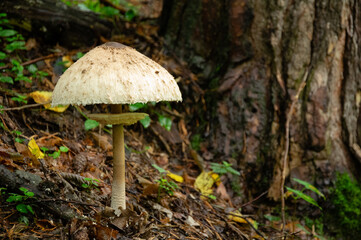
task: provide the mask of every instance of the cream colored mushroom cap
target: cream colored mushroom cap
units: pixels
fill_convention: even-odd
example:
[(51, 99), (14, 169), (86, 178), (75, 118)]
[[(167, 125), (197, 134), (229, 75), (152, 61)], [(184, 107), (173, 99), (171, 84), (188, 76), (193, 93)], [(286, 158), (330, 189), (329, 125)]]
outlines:
[(71, 104), (76, 105), (103, 104), (130, 104), (138, 102), (182, 101), (182, 97), (178, 86), (172, 75), (160, 65), (132, 48), (115, 42), (108, 42), (93, 49), (68, 68), (59, 79), (53, 92), (52, 101), (52, 106)]

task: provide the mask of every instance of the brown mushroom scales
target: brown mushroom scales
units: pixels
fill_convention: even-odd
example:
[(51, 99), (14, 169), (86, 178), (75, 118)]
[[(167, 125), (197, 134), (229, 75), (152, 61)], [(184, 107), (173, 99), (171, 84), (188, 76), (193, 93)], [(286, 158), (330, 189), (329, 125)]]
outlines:
[(172, 75), (167, 72), (162, 66), (140, 53), (134, 49), (116, 42), (108, 42), (93, 49), (86, 54), (66, 70), (57, 83), (53, 92), (52, 102), (52, 106), (71, 104), (76, 105), (105, 104), (111, 104), (112, 114), (93, 114), (89, 117), (105, 124), (113, 124), (113, 178), (111, 207), (115, 209), (115, 213), (119, 215), (122, 209), (126, 209), (125, 196), (125, 167), (124, 140), (123, 125), (133, 124), (147, 115), (143, 113), (122, 113), (122, 104), (127, 104), (166, 101), (181, 101), (182, 97), (179, 88)]

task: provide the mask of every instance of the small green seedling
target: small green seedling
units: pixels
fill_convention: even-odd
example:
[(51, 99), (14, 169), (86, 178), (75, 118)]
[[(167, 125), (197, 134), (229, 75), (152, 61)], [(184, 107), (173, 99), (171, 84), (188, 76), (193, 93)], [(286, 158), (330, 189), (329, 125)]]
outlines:
[(11, 100), (21, 103), (25, 103), (26, 105), (27, 101), (27, 96), (19, 94), (15, 94), (17, 95), (16, 97), (12, 97)]
[(325, 199), (325, 196), (315, 187), (309, 183), (296, 178), (294, 178), (292, 179), (305, 187), (300, 191), (286, 186), (286, 188), (293, 198), (297, 200), (298, 199), (300, 198), (315, 206), (316, 206), (322, 210), (322, 209), (314, 199), (310, 196), (304, 193), (305, 190), (310, 190), (314, 192), (321, 197)]
[(23, 143), (25, 139), (18, 137), (23, 134), (21, 133), (23, 132), (16, 130), (12, 131), (12, 133), (16, 136), (14, 140), (16, 141), (14, 142)]
[(213, 172), (222, 175), (228, 173), (230, 173), (234, 175), (240, 175), (240, 173), (236, 170), (232, 168), (231, 164), (225, 161), (224, 160), (222, 164), (216, 163), (211, 163), (211, 167)]
[(99, 185), (97, 184), (101, 181), (100, 180), (91, 178), (84, 178), (85, 181), (87, 181), (87, 183), (83, 183), (81, 186), (85, 189), (93, 189), (98, 187)]
[[(30, 213), (34, 215), (35, 213), (31, 205), (30, 205), (25, 202), (29, 199), (35, 199), (34, 194), (34, 193), (23, 187), (20, 187), (19, 190), (20, 190), (24, 193), (22, 194), (10, 193), (10, 195), (7, 199), (6, 201), (10, 203), (14, 202), (18, 203), (16, 206), (17, 211), (21, 213), (22, 214), (28, 214)], [(26, 215), (22, 215), (19, 219), (19, 221), (24, 223), (27, 225), (29, 224), (29, 220), (27, 216)]]
[(166, 178), (162, 177), (158, 180), (155, 181), (159, 184), (158, 192), (158, 196), (159, 196), (161, 191), (163, 190), (164, 191), (169, 195), (171, 196), (173, 195), (175, 190), (178, 189), (178, 185), (172, 181), (168, 181)]
[(216, 200), (216, 196), (212, 195), (214, 194), (209, 194), (208, 197), (209, 198), (212, 200)]
[(164, 115), (160, 114), (158, 114), (158, 120), (161, 126), (165, 128), (166, 130), (170, 131), (171, 129), (172, 123), (172, 119)]
[(159, 199), (161, 192), (162, 191), (163, 191), (169, 195), (171, 196), (173, 195), (175, 190), (179, 188), (177, 184), (176, 183), (172, 181), (168, 181), (168, 179), (166, 179), (166, 176), (168, 172), (164, 169), (155, 164), (152, 164), (152, 166), (160, 172), (161, 176), (159, 180), (156, 180), (159, 186), (158, 189), (158, 199)]
[(53, 157), (55, 159), (59, 157), (62, 152), (66, 153), (66, 152), (70, 151), (68, 150), (70, 149), (64, 146), (60, 146), (58, 150), (53, 152), (54, 153), (45, 153), (49, 151), (49, 149), (45, 147), (42, 147), (40, 148), (43, 152), (45, 154), (48, 156)]
[(86, 131), (93, 129), (99, 126), (99, 122), (96, 121), (91, 119), (87, 119), (84, 123), (84, 127)]

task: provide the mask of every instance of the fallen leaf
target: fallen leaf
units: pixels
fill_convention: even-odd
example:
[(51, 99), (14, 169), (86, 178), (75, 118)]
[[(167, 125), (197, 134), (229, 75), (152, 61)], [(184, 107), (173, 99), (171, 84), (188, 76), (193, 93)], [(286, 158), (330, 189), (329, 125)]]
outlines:
[(29, 141), (28, 146), (28, 147), (31, 153), (38, 159), (43, 159), (44, 157), (44, 153), (42, 153), (42, 152), (34, 139), (33, 138)]
[(185, 222), (187, 224), (194, 227), (195, 226), (200, 226), (199, 223), (194, 220), (193, 217), (189, 216), (188, 217)]
[(153, 208), (162, 212), (165, 213), (170, 220), (171, 221), (173, 217), (173, 215), (172, 211), (171, 211), (168, 209), (164, 207), (159, 204), (155, 203), (153, 206)]
[(57, 112), (63, 112), (67, 109), (69, 105), (64, 105), (66, 106), (60, 105), (53, 107), (52, 108), (50, 103), (52, 98), (52, 92), (44, 91), (36, 91), (31, 93), (30, 92), (29, 96), (32, 97), (35, 102), (40, 104), (44, 104), (44, 108), (50, 110)]
[(230, 203), (231, 203), (231, 199), (223, 183), (221, 181), (216, 190), (216, 192), (220, 197), (220, 198), (229, 202)]
[(229, 219), (236, 222), (241, 223), (247, 223), (245, 224), (249, 223), (241, 216), (243, 216), (237, 209), (236, 211), (232, 212), (228, 215), (228, 219)]
[(172, 173), (168, 171), (167, 172), (167, 176), (176, 181), (180, 183), (183, 183), (184, 181), (183, 177), (176, 174)]
[(73, 63), (73, 59), (72, 61), (71, 56), (67, 55), (62, 57), (62, 61), (64, 62), (64, 66), (67, 68), (69, 68)]
[(215, 182), (211, 175), (212, 175), (212, 172), (202, 171), (202, 172), (197, 178), (195, 181), (194, 186), (197, 190), (201, 192), (202, 195), (207, 197), (208, 196), (212, 194), (213, 194), (213, 192), (212, 187)]

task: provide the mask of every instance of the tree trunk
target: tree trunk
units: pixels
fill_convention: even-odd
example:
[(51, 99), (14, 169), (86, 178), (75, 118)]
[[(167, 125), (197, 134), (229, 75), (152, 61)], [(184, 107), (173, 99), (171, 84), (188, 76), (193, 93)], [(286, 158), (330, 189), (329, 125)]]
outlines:
[[(336, 171), (349, 171), (355, 174), (361, 163), (361, 116), (360, 105), (361, 99), (360, 50), (361, 22), (359, 10), (361, 6), (357, 0), (306, 0), (302, 1), (274, 0), (199, 0), (195, 1), (170, 1), (165, 6), (167, 25), (162, 26), (168, 46), (198, 73), (198, 82), (205, 91), (206, 102), (204, 107), (206, 118), (199, 117), (192, 122), (201, 122), (195, 131), (201, 134), (205, 142), (202, 151), (214, 151), (220, 159), (237, 162), (248, 182), (248, 189), (256, 193), (267, 190), (270, 198), (277, 200), (280, 196), (282, 159), (285, 152), (287, 112), (305, 76), (306, 84), (298, 100), (290, 123), (289, 148), (286, 170), (287, 176), (296, 177), (313, 183), (320, 188), (328, 186)], [(184, 88), (185, 94), (193, 95), (192, 88)], [(193, 98), (199, 105), (203, 105), (200, 98)], [(216, 85), (218, 91), (213, 91)]]

